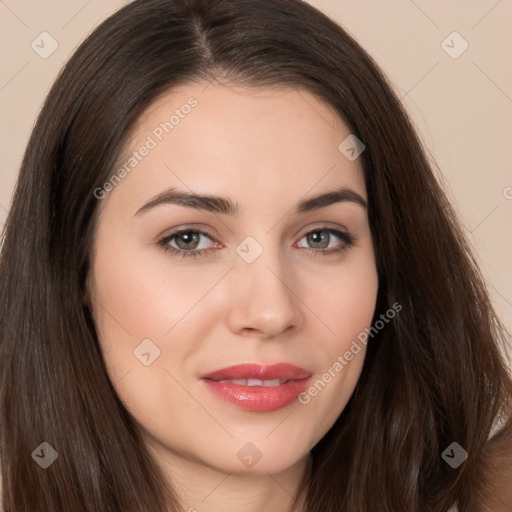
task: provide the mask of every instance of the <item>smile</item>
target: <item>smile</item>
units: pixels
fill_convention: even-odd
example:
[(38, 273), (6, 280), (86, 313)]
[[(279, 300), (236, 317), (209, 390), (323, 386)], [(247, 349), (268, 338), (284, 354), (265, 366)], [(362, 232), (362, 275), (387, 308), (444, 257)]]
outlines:
[(297, 399), (298, 395), (305, 390), (312, 375), (311, 373), (304, 369), (287, 363), (279, 363), (272, 365), (246, 364), (229, 367), (201, 376), (202, 380), (209, 391), (222, 400), (244, 410), (259, 412), (268, 412), (280, 409), (288, 405)]

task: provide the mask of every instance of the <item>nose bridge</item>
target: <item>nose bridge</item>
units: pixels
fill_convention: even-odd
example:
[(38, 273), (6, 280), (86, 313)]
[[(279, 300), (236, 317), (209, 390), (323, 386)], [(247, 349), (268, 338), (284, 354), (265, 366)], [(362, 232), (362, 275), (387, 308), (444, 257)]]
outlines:
[(301, 318), (298, 301), (293, 290), (293, 285), (290, 281), (293, 268), (286, 265), (278, 244), (271, 241), (272, 235), (258, 236), (259, 240), (251, 236), (246, 237), (236, 248), (236, 256), (232, 278), (237, 289), (233, 296), (233, 301), (231, 305), (233, 328), (237, 330), (244, 329), (258, 330), (269, 336), (275, 336), (291, 326), (297, 326)]

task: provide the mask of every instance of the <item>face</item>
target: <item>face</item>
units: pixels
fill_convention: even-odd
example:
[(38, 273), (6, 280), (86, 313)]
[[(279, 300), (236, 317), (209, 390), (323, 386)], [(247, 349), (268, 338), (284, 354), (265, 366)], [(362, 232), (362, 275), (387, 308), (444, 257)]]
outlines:
[[(212, 83), (181, 86), (158, 99), (139, 121), (113, 174), (118, 175), (97, 192), (100, 210), (91, 269), (91, 305), (108, 373), (123, 404), (139, 425), (150, 451), (171, 465), (184, 461), (226, 472), (263, 474), (283, 471), (299, 463), (335, 422), (352, 394), (362, 369), (366, 347), (354, 348), (353, 340), (372, 323), (378, 285), (375, 261), (365, 202), (367, 198), (360, 158), (350, 159), (337, 147), (351, 132), (329, 107), (307, 91), (285, 88), (252, 90)], [(180, 193), (216, 197), (205, 200)]]

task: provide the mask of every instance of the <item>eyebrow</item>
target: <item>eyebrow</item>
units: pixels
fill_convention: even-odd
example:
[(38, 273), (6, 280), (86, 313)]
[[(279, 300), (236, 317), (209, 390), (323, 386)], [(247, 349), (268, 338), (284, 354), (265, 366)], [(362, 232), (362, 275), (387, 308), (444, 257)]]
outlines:
[[(233, 202), (228, 198), (219, 196), (185, 192), (170, 188), (158, 194), (152, 198), (140, 208), (137, 211), (134, 216), (140, 215), (158, 206), (166, 204), (173, 204), (205, 211), (238, 217), (241, 215), (241, 210), (238, 204)], [(342, 188), (301, 200), (295, 205), (294, 212), (300, 214), (320, 209), (336, 203), (345, 202), (352, 202), (360, 205), (364, 208), (367, 208), (367, 203), (359, 193), (347, 188)]]

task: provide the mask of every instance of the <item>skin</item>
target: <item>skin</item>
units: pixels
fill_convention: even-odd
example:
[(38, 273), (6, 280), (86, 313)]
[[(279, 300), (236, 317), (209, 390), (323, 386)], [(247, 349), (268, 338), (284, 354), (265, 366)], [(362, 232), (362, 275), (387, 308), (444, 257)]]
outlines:
[[(364, 347), (306, 406), (296, 401), (279, 410), (268, 412), (245, 411), (216, 397), (206, 387), (198, 375), (236, 364), (289, 362), (312, 372), (314, 383), (349, 349), (356, 336), (372, 323), (378, 287), (374, 253), (366, 208), (349, 200), (301, 214), (292, 212), (297, 201), (345, 186), (368, 200), (360, 159), (349, 161), (337, 147), (351, 132), (331, 108), (305, 90), (282, 88), (251, 89), (216, 83), (190, 83), (161, 96), (140, 119), (119, 161), (123, 161), (145, 142), (154, 129), (192, 96), (199, 102), (101, 202), (90, 275), (90, 301), (108, 373), (123, 404), (141, 428), (148, 448), (175, 487), (186, 511), (286, 511), (308, 464), (310, 449), (326, 434), (346, 405), (360, 376), (365, 353)], [(240, 205), (241, 215), (237, 217), (171, 204), (163, 204), (136, 216), (137, 209), (168, 187), (228, 197)], [(190, 227), (211, 230), (212, 238), (201, 236), (199, 244), (175, 239), (167, 243), (178, 250), (208, 250), (205, 257), (178, 258), (156, 244), (175, 229)], [(349, 232), (358, 239), (341, 254), (322, 255), (327, 249), (346, 245), (333, 233), (323, 246), (305, 235), (326, 227)], [(160, 356), (147, 367), (133, 355), (138, 345), (148, 337), (160, 349)], [(247, 263), (235, 250), (248, 235), (254, 238), (264, 251), (253, 263)], [(248, 441), (257, 447), (262, 459), (247, 468), (236, 455)]]

